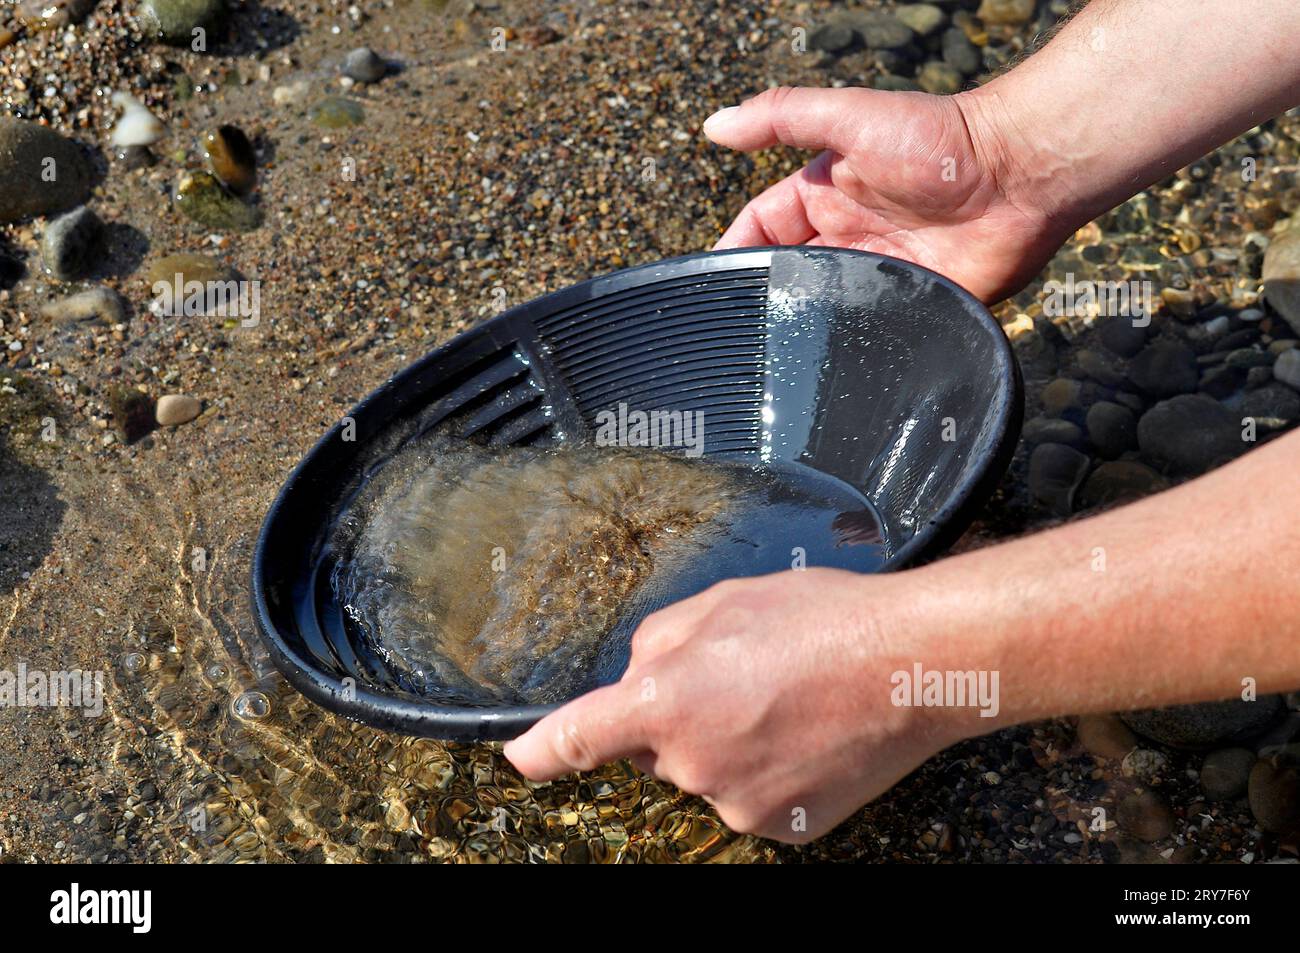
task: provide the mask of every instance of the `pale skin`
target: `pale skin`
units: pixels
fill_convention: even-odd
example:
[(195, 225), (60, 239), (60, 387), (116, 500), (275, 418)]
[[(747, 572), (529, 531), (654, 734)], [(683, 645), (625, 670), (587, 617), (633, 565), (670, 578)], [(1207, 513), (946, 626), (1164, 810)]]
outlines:
[[(1274, 440), (1222, 469), (1146, 500), (1037, 534), (895, 574), (868, 577), (820, 568), (727, 582), (646, 618), (634, 636), (629, 667), (622, 680), (565, 705), (504, 748), (525, 776), (546, 780), (622, 758), (711, 802), (729, 827), (788, 842), (806, 842), (826, 832), (945, 747), (998, 728), (1059, 715), (1097, 713), (1240, 696), (1246, 678), (1262, 693), (1300, 689), (1300, 542), (1291, 515), (1300, 464), (1300, 431)], [(1099, 214), (1242, 132), (1300, 103), (1299, 4), (1284, 0), (1093, 0), (1045, 49), (979, 90), (948, 97), (860, 90), (773, 89), (707, 120), (704, 132), (720, 145), (745, 151), (783, 145), (822, 151), (807, 167), (752, 200), (722, 237), (718, 247), (810, 243), (866, 249), (906, 258), (946, 274), (991, 303), (1028, 284), (1067, 236)], [(973, 708), (900, 707), (893, 704), (891, 675), (919, 662), (928, 670), (999, 671), (1001, 709), (990, 719)], [(956, 181), (938, 174), (948, 158)]]

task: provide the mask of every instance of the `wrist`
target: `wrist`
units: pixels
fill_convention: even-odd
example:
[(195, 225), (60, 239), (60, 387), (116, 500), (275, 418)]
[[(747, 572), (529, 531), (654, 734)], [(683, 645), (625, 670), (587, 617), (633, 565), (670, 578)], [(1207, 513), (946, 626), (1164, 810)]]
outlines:
[(1015, 88), (1016, 78), (1009, 74), (986, 85), (952, 97), (961, 113), (975, 155), (984, 173), (993, 179), (999, 193), (1028, 219), (1038, 223), (1044, 239), (1056, 246), (1105, 209), (1097, 207), (1096, 197), (1080, 186), (1078, 169), (1064, 163), (1061, 154), (1053, 149), (1043, 131), (1047, 127), (1032, 115)]
[(895, 733), (936, 751), (1022, 720), (1007, 709), (1004, 690), (1005, 628), (981, 623), (986, 594), (968, 585), (963, 573), (950, 573), (951, 563), (961, 560), (961, 556), (938, 563), (871, 578), (860, 602), (866, 609), (863, 669), (856, 681), (877, 696), (867, 706), (879, 712), (881, 699), (897, 717)]

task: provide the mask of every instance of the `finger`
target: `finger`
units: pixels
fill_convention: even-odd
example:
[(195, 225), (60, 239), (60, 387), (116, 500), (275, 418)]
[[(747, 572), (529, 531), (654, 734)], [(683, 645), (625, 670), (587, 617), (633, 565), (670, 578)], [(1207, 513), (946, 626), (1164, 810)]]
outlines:
[(750, 151), (772, 147), (778, 143), (809, 150), (831, 149), (842, 154), (850, 152), (855, 144), (862, 126), (864, 107), (870, 107), (881, 94), (872, 90), (782, 87), (767, 90), (738, 106), (721, 109), (706, 119), (703, 125), (705, 135), (719, 145), (743, 151)]
[(804, 244), (819, 234), (810, 221), (801, 186), (802, 171), (790, 176), (769, 188), (748, 203), (715, 245), (715, 249)]
[(526, 733), (505, 745), (503, 752), (521, 773), (532, 780), (549, 780), (577, 771), (589, 771), (599, 766), (628, 756), (640, 754), (651, 748), (645, 732), (644, 702), (635, 681), (621, 681), (583, 695), (544, 718)]

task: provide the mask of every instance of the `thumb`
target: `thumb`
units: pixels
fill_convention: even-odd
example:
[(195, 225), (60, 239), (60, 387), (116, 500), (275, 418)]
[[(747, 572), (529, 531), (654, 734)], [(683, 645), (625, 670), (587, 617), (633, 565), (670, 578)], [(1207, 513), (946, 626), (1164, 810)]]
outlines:
[(769, 89), (738, 106), (722, 109), (704, 121), (703, 130), (706, 136), (720, 145), (743, 151), (750, 151), (772, 147), (778, 143), (809, 150), (830, 149), (841, 154), (849, 152), (857, 140), (865, 109), (879, 104), (879, 97), (889, 94), (855, 88), (834, 89), (781, 87)]
[(532, 780), (550, 780), (575, 771), (589, 771), (603, 764), (642, 753), (650, 747), (645, 730), (645, 702), (635, 680), (625, 680), (597, 689), (570, 702), (541, 720), (528, 731), (504, 746), (504, 753), (520, 772)]

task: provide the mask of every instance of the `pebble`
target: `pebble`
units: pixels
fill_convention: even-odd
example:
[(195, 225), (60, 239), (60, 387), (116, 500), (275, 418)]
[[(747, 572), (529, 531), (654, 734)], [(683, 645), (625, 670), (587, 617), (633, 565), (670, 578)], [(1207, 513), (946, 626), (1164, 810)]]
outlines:
[(252, 190), (256, 182), (256, 155), (252, 145), (243, 131), (234, 125), (224, 124), (204, 137), (204, 149), (211, 171), (222, 183), (234, 192), (245, 194)]
[(306, 80), (297, 80), (284, 85), (276, 86), (272, 92), (272, 99), (275, 105), (280, 106), (296, 104), (302, 101), (313, 90), (310, 82)]
[[(83, 204), (89, 195), (92, 180), (90, 165), (79, 147), (53, 130), (29, 121), (8, 117), (0, 117), (0, 223), (16, 221), (29, 216), (55, 214)], [(54, 172), (52, 181), (46, 181), (41, 175), (48, 169)]]
[(1104, 462), (1091, 472), (1078, 493), (1078, 504), (1083, 508), (1131, 502), (1166, 488), (1168, 484), (1155, 470), (1137, 461), (1120, 460)]
[(983, 65), (983, 59), (980, 50), (970, 41), (962, 30), (954, 27), (944, 31), (941, 41), (942, 60), (966, 76), (972, 76), (979, 72)]
[(311, 109), (310, 118), (315, 125), (325, 128), (342, 128), (363, 123), (365, 116), (364, 109), (360, 103), (344, 97), (330, 96), (320, 101)]
[(1201, 335), (1208, 339), (1213, 339), (1224, 335), (1228, 333), (1231, 327), (1231, 319), (1226, 315), (1220, 315), (1199, 326)]
[(843, 23), (836, 22), (824, 24), (816, 28), (809, 37), (808, 44), (814, 50), (830, 53), (839, 53), (850, 49), (856, 41), (856, 35), (850, 27)]
[(1100, 401), (1090, 407), (1086, 416), (1086, 424), (1089, 438), (1099, 455), (1106, 459), (1114, 459), (1126, 452), (1137, 447), (1137, 417), (1131, 410), (1119, 404), (1107, 401)]
[(950, 95), (961, 91), (964, 84), (964, 78), (961, 72), (947, 63), (936, 61), (931, 61), (924, 64), (917, 74), (917, 82), (924, 91), (937, 95)]
[[(191, 46), (195, 38), (194, 30), (199, 29), (210, 35), (225, 19), (225, 5), (223, 0), (145, 0), (140, 9), (145, 27), (165, 43), (178, 46)], [(208, 36), (206, 45), (210, 50), (214, 44), (213, 37)]]
[(1034, 16), (1036, 0), (983, 0), (975, 15), (986, 24), (997, 25), (1020, 25), (1030, 20)]
[(1216, 399), (1226, 398), (1236, 393), (1245, 385), (1248, 375), (1247, 368), (1225, 364), (1206, 368), (1201, 375), (1198, 390)]
[(130, 147), (147, 147), (158, 141), (165, 133), (165, 126), (142, 104), (134, 97), (126, 93), (118, 92), (113, 94), (112, 102), (123, 111), (110, 134), (110, 142), (121, 150)]
[(1137, 430), (1138, 442), (1142, 455), (1159, 470), (1180, 475), (1197, 475), (1238, 456), (1250, 446), (1242, 438), (1243, 429), (1240, 416), (1209, 397), (1199, 394), (1177, 396), (1157, 404), (1140, 417)]
[(155, 424), (153, 409), (153, 402), (148, 395), (133, 387), (118, 385), (109, 389), (108, 402), (113, 421), (119, 433), (128, 444), (140, 439), (151, 431)]
[(1273, 377), (1294, 390), (1300, 391), (1300, 349), (1293, 348), (1285, 351), (1278, 355), (1273, 365)]
[(1250, 808), (1261, 828), (1272, 833), (1286, 834), (1300, 831), (1300, 767), (1291, 764), (1275, 763), (1271, 760), (1259, 760), (1250, 772), (1248, 787), (1248, 797)]
[(177, 426), (193, 420), (199, 415), (202, 409), (202, 404), (200, 400), (188, 395), (165, 395), (158, 400), (155, 412), (156, 422), (161, 426)]
[(1125, 382), (1125, 373), (1112, 358), (1100, 351), (1089, 349), (1082, 349), (1076, 353), (1076, 363), (1080, 370), (1090, 379), (1110, 388), (1118, 387)]
[(865, 46), (873, 50), (899, 50), (909, 46), (916, 37), (913, 30), (891, 13), (872, 10), (870, 11), (855, 11), (851, 14), (845, 14), (839, 21), (851, 26), (862, 39)]
[(1038, 416), (1027, 421), (1022, 428), (1022, 440), (1031, 445), (1050, 443), (1063, 444), (1080, 450), (1083, 445), (1083, 431), (1078, 425), (1063, 419)]
[(949, 22), (947, 13), (935, 5), (928, 3), (914, 3), (900, 6), (894, 10), (895, 17), (909, 27), (918, 35), (922, 37), (929, 37), (945, 27)]
[(1035, 448), (1030, 457), (1028, 482), (1029, 490), (1033, 498), (1044, 504), (1055, 514), (1061, 516), (1069, 515), (1073, 509), (1075, 494), (1088, 472), (1090, 460), (1085, 454), (1061, 444), (1045, 443)]
[(1195, 392), (1199, 379), (1199, 375), (1195, 352), (1183, 342), (1172, 340), (1159, 340), (1150, 344), (1134, 357), (1129, 368), (1129, 379), (1142, 391), (1154, 397), (1160, 398)]
[(103, 287), (96, 287), (44, 304), (41, 313), (46, 319), (58, 323), (63, 323), (97, 319), (107, 324), (117, 324), (125, 319), (125, 309), (121, 298), (113, 290)]
[(1079, 407), (1082, 393), (1082, 386), (1079, 381), (1068, 378), (1056, 378), (1047, 384), (1043, 389), (1041, 396), (1044, 411), (1048, 416), (1059, 417), (1068, 411)]
[(1130, 727), (1139, 734), (1171, 747), (1185, 749), (1200, 749), (1227, 746), (1260, 733), (1276, 719), (1284, 709), (1280, 696), (1268, 695), (1251, 702), (1238, 699), (1127, 712), (1121, 716)]
[(1300, 334), (1300, 224), (1293, 220), (1290, 226), (1271, 242), (1264, 256), (1261, 274), (1264, 286), (1264, 296), (1271, 308), (1281, 316), (1296, 334)]
[(192, 281), (204, 282), (233, 280), (236, 276), (234, 270), (211, 256), (189, 253), (177, 253), (157, 259), (150, 264), (145, 274), (145, 280), (151, 286), (160, 282), (175, 284), (176, 276), (180, 274), (182, 284)]
[(178, 187), (175, 201), (178, 207), (188, 217), (211, 230), (244, 232), (257, 228), (261, 223), (261, 214), (256, 208), (245, 203), (225, 190), (214, 176), (204, 171), (185, 175)]
[(1121, 772), (1125, 777), (1138, 779), (1149, 783), (1160, 777), (1168, 764), (1168, 758), (1162, 753), (1153, 749), (1137, 747), (1124, 757), (1121, 767)]
[(121, 168), (128, 170), (151, 167), (157, 163), (157, 158), (147, 146), (134, 145), (120, 148), (115, 150), (114, 158)]
[(1288, 423), (1300, 420), (1300, 393), (1289, 387), (1274, 383), (1267, 383), (1245, 395), (1241, 402), (1240, 409), (1243, 417), (1278, 420)]
[(873, 88), (884, 91), (907, 92), (917, 92), (922, 91), (920, 86), (914, 79), (886, 74), (876, 76), (872, 81)]
[(1236, 747), (1216, 750), (1207, 755), (1200, 771), (1200, 782), (1205, 795), (1212, 801), (1230, 800), (1245, 794), (1252, 769), (1257, 759), (1255, 753), (1245, 748)]
[(17, 19), (30, 30), (58, 29), (83, 21), (94, 5), (94, 0), (20, 0), (15, 11)]
[(1095, 756), (1110, 759), (1121, 760), (1138, 745), (1136, 737), (1120, 718), (1112, 714), (1080, 716), (1077, 728), (1077, 738), (1086, 750)]
[(1102, 345), (1111, 352), (1123, 358), (1131, 358), (1140, 352), (1147, 342), (1147, 328), (1136, 326), (1130, 318), (1112, 318), (1098, 328), (1098, 337)]
[[(344, 59), (341, 70), (344, 75), (360, 83), (368, 84), (377, 82), (386, 75), (388, 68), (387, 62), (368, 47), (360, 47), (349, 52)], [(823, 48), (815, 46), (816, 31), (809, 42), (816, 49)], [(849, 35), (849, 46), (853, 38), (850, 30)]]
[(104, 232), (103, 223), (93, 211), (84, 205), (48, 222), (43, 233), (41, 244), (42, 257), (45, 269), (50, 275), (61, 281), (74, 281), (84, 276), (93, 263), (101, 244)]
[(1168, 837), (1174, 830), (1174, 815), (1168, 803), (1154, 791), (1145, 790), (1132, 793), (1118, 804), (1116, 820), (1120, 829), (1146, 843), (1152, 843)]

